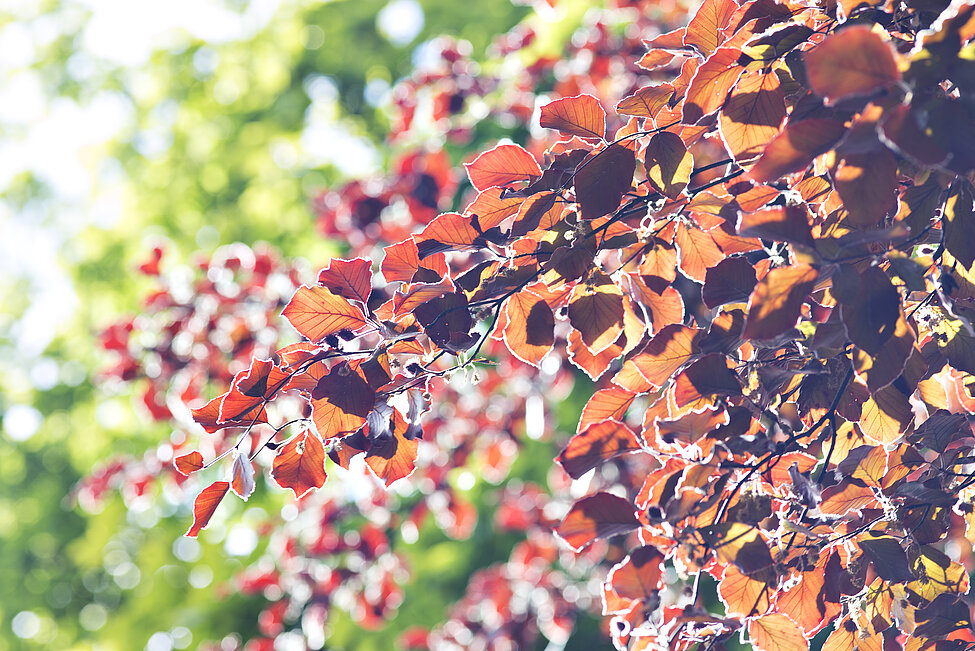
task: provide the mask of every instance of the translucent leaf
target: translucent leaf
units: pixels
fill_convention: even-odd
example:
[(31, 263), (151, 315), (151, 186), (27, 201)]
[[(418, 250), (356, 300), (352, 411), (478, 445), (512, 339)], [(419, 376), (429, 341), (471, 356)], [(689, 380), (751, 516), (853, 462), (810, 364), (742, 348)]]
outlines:
[(770, 270), (758, 283), (749, 300), (748, 313), (743, 336), (752, 339), (771, 339), (784, 333), (795, 326), (800, 314), (801, 305), (813, 287), (819, 272), (807, 264), (798, 264)]
[(809, 647), (801, 630), (793, 620), (782, 614), (769, 614), (750, 620), (748, 624), (749, 637), (755, 648), (761, 651), (795, 651)]
[(328, 288), (319, 286), (311, 287), (304, 286), (299, 288), (282, 312), (297, 332), (311, 341), (318, 342), (330, 334), (334, 334), (346, 329), (355, 330), (366, 324), (365, 316), (360, 308), (353, 305), (347, 299), (335, 294)]
[(772, 71), (745, 72), (732, 89), (727, 101), (723, 105), (719, 114), (719, 126), (721, 135), (729, 150), (738, 162), (749, 162), (761, 155), (767, 145), (779, 132), (780, 127), (786, 115), (785, 96), (776, 73)]
[(472, 185), (479, 191), (483, 191), (495, 186), (505, 186), (522, 181), (531, 181), (540, 177), (542, 173), (535, 158), (525, 149), (517, 145), (499, 145), (479, 155), (473, 162), (463, 165), (466, 169)]
[(563, 521), (556, 529), (556, 533), (574, 549), (580, 551), (598, 539), (629, 532), (639, 527), (639, 523), (635, 515), (633, 504), (624, 498), (605, 492), (600, 492), (579, 500), (573, 505)]
[(372, 286), (371, 261), (364, 258), (356, 258), (352, 260), (332, 259), (327, 268), (320, 271), (317, 283), (329, 289), (335, 294), (350, 299), (361, 301), (363, 305), (367, 305)]
[(324, 467), (324, 447), (320, 439), (310, 431), (306, 430), (296, 436), (279, 450), (273, 462), (271, 476), (282, 489), (292, 489), (295, 499), (299, 499), (309, 492), (322, 487), (327, 479)]
[(829, 36), (816, 47), (806, 53), (805, 60), (806, 75), (813, 91), (831, 103), (854, 95), (869, 94), (901, 79), (893, 48), (880, 36), (866, 26), (854, 25), (840, 30)]
[(615, 420), (607, 420), (590, 425), (585, 431), (572, 437), (566, 447), (556, 459), (573, 479), (578, 479), (590, 470), (615, 457), (644, 450), (643, 446), (637, 436), (629, 427)]
[(644, 163), (648, 180), (653, 188), (671, 199), (679, 197), (688, 184), (694, 165), (693, 158), (686, 148), (680, 137), (672, 132), (664, 131), (653, 135), (644, 153)]
[(203, 468), (204, 462), (202, 455), (199, 451), (194, 451), (174, 459), (174, 466), (183, 475), (188, 475)]
[(787, 123), (784, 129), (767, 144), (761, 156), (749, 173), (749, 177), (758, 182), (772, 182), (783, 176), (805, 170), (817, 156), (830, 150), (846, 131), (845, 125), (837, 120), (821, 118), (810, 118), (800, 121)]
[(605, 136), (606, 125), (605, 112), (597, 99), (590, 95), (584, 94), (577, 96), (559, 99), (549, 103), (541, 108), (540, 125), (544, 128), (556, 129), (566, 135), (573, 135), (585, 138), (596, 138), (601, 139)]
[(554, 316), (551, 309), (544, 300), (528, 291), (524, 290), (511, 296), (505, 303), (507, 322), (503, 332), (506, 345), (517, 358), (536, 366), (554, 346)]
[(193, 511), (195, 520), (185, 535), (188, 537), (197, 537), (200, 531), (207, 526), (217, 507), (228, 491), (230, 487), (230, 483), (225, 481), (217, 481), (206, 488), (195, 498)]

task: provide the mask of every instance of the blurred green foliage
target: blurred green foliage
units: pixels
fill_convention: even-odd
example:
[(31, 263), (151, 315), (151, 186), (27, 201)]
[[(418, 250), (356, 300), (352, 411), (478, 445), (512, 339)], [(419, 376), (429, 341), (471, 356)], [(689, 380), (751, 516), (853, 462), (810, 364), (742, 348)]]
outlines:
[[(34, 58), (22, 67), (35, 74), (52, 106), (61, 97), (82, 107), (108, 93), (132, 117), (111, 142), (84, 150), (94, 178), (83, 212), (46, 179), (25, 170), (0, 188), (4, 219), (10, 228), (36, 227), (60, 247), (58, 258), (78, 303), (41, 356), (31, 356), (20, 344), (25, 315), (48, 281), (15, 269), (6, 271), (0, 294), (0, 410), (7, 433), (0, 436), (0, 585), (0, 649), (142, 649), (155, 633), (156, 648), (192, 648), (235, 631), (245, 638), (255, 632), (258, 604), (221, 585), (261, 547), (235, 557), (218, 543), (230, 523), (254, 520), (281, 507), (282, 494), (259, 490), (250, 503), (229, 509), (199, 543), (181, 537), (187, 526), (186, 510), (158, 491), (132, 509), (113, 495), (99, 513), (86, 515), (72, 502), (71, 488), (98, 463), (115, 455), (139, 456), (170, 434), (166, 426), (148, 426), (127, 394), (97, 395), (92, 383), (105, 358), (96, 348), (94, 333), (121, 314), (137, 312), (150, 281), (134, 272), (157, 237), (170, 242), (164, 266), (185, 263), (193, 249), (211, 251), (224, 242), (267, 240), (287, 254), (320, 262), (339, 247), (316, 236), (308, 196), (356, 169), (333, 155), (307, 159), (299, 155), (310, 124), (319, 123), (357, 144), (369, 164), (380, 168), (388, 157), (381, 146), (387, 123), (380, 106), (367, 102), (367, 84), (380, 89), (411, 71), (414, 47), (436, 34), (446, 33), (470, 40), (476, 53), (527, 14), (506, 0), (459, 3), (449, 0), (422, 0), (424, 27), (410, 42), (395, 44), (379, 32), (376, 19), (385, 0), (345, 0), (321, 3), (282, 2), (262, 27), (245, 39), (211, 44), (182, 35), (172, 46), (157, 48), (146, 62), (133, 66), (115, 65), (85, 54), (83, 31), (94, 5), (49, 0), (0, 20), (0, 31), (20, 20), (37, 34), (54, 24), (53, 38), (35, 43)], [(438, 576), (444, 584), (404, 606), (405, 621), (435, 623), (471, 568), (505, 555), (507, 550), (454, 543), (431, 533), (412, 559), (418, 578)], [(19, 418), (41, 416), (35, 433), (21, 441), (11, 407), (20, 406)], [(339, 623), (335, 629), (340, 648), (354, 648), (360, 638)], [(372, 634), (373, 648), (388, 648), (391, 632)], [(109, 218), (99, 198), (110, 194)], [(483, 544), (498, 545), (493, 536), (480, 536)]]

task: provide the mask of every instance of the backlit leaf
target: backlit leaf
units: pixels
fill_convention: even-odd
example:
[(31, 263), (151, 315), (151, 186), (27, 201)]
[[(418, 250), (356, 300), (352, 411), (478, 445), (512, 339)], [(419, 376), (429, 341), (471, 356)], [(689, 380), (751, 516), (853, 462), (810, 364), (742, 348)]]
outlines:
[(236, 453), (234, 459), (232, 467), (232, 479), (231, 486), (233, 491), (240, 497), (246, 501), (254, 491), (255, 487), (255, 481), (253, 464), (246, 454)]
[(686, 276), (701, 283), (705, 282), (708, 269), (714, 266), (725, 258), (725, 254), (718, 245), (710, 233), (681, 223), (677, 229), (675, 240), (680, 254), (679, 266)]
[(848, 220), (854, 226), (865, 229), (874, 227), (885, 217), (892, 212), (896, 205), (897, 175), (897, 163), (893, 154), (886, 149), (867, 154), (858, 154), (846, 156), (840, 163), (834, 174), (835, 187), (848, 213)]
[(425, 227), (421, 234), (414, 238), (417, 246), (418, 256), (421, 260), (433, 254), (448, 251), (476, 250), (486, 246), (486, 241), (480, 231), (474, 227), (472, 219), (456, 213), (445, 213), (438, 216)]
[(573, 327), (581, 333), (583, 340), (590, 349), (597, 353), (616, 341), (623, 329), (623, 297), (621, 291), (610, 278), (601, 272), (596, 272), (588, 282), (578, 284), (572, 294), (568, 308), (568, 318)]
[(365, 458), (366, 463), (375, 475), (388, 486), (398, 479), (407, 477), (414, 472), (419, 442), (415, 439), (407, 439), (404, 435), (408, 429), (408, 424), (398, 411), (393, 410), (393, 428), (373, 440)]
[(552, 348), (554, 344), (554, 316), (551, 309), (545, 301), (536, 295), (524, 290), (511, 296), (505, 303), (505, 308), (508, 322), (504, 329), (504, 339), (510, 351), (520, 359), (536, 366)]
[(736, 160), (740, 162), (753, 160), (761, 154), (770, 140), (778, 134), (780, 126), (786, 115), (785, 97), (778, 78), (774, 71), (744, 72), (735, 85), (719, 113), (719, 124), (721, 136)]
[(739, 48), (719, 48), (698, 68), (687, 89), (682, 108), (682, 122), (689, 125), (697, 123), (701, 118), (718, 110), (724, 102), (728, 93), (745, 69), (737, 62), (741, 54)]
[(589, 155), (580, 165), (574, 179), (576, 196), (583, 219), (594, 219), (613, 212), (619, 207), (622, 196), (631, 188), (636, 164), (634, 151), (621, 144), (614, 144)]
[(747, 318), (743, 336), (752, 339), (771, 339), (784, 333), (796, 325), (803, 301), (812, 289), (819, 273), (806, 263), (771, 269), (758, 283), (749, 300)]
[(739, 616), (746, 617), (756, 614), (763, 614), (769, 609), (771, 596), (774, 592), (773, 588), (763, 581), (752, 579), (744, 574), (733, 565), (729, 564), (726, 568), (723, 576), (718, 585), (718, 594), (725, 606), (729, 616)]
[(844, 124), (837, 120), (821, 118), (810, 118), (800, 121), (787, 123), (784, 129), (768, 143), (759, 159), (749, 172), (749, 177), (758, 182), (772, 182), (783, 176), (805, 170), (817, 156), (830, 150), (847, 130)]
[(661, 387), (677, 369), (689, 361), (696, 354), (695, 338), (699, 331), (693, 328), (675, 324), (661, 329), (650, 341), (641, 353), (626, 362), (623, 368), (631, 367), (655, 387)]
[(825, 626), (826, 607), (822, 595), (824, 584), (824, 578), (821, 570), (802, 572), (799, 582), (787, 591), (781, 594), (777, 602), (778, 609), (787, 614), (801, 627), (805, 637), (811, 637)]
[(578, 479), (590, 470), (613, 458), (626, 454), (644, 450), (637, 436), (629, 427), (615, 420), (605, 420), (591, 425), (587, 429), (571, 438), (566, 447), (556, 459), (573, 479)]
[(518, 212), (519, 208), (525, 200), (522, 196), (503, 196), (505, 192), (503, 188), (493, 187), (480, 192), (476, 198), (464, 209), (464, 214), (469, 216), (473, 221), (474, 217), (482, 232), (499, 225), (508, 217)]
[(590, 426), (604, 420), (611, 419), (622, 422), (623, 417), (635, 398), (635, 394), (611, 385), (611, 387), (597, 391), (590, 397), (583, 409), (579, 424), (576, 432), (581, 432)]
[(311, 431), (305, 430), (290, 440), (287, 444), (280, 448), (272, 464), (271, 476), (282, 489), (292, 489), (295, 499), (299, 499), (309, 492), (322, 487), (327, 479), (324, 467), (324, 447), (320, 439)]
[(680, 137), (672, 132), (665, 131), (654, 134), (644, 153), (644, 163), (648, 180), (653, 188), (672, 199), (679, 197), (688, 184), (694, 165), (693, 158), (686, 148)]
[(633, 504), (624, 498), (605, 492), (600, 492), (579, 500), (573, 505), (564, 520), (556, 529), (556, 533), (574, 549), (580, 551), (596, 540), (628, 532), (638, 528), (639, 523), (634, 512)]
[(183, 475), (188, 475), (203, 468), (204, 462), (202, 455), (199, 451), (195, 451), (178, 457), (174, 459), (174, 466)]
[(834, 515), (841, 515), (862, 509), (876, 504), (876, 497), (872, 488), (857, 482), (847, 480), (839, 484), (828, 487), (822, 493), (823, 500), (819, 507), (822, 513)]
[(566, 135), (573, 135), (585, 138), (596, 138), (601, 139), (605, 136), (606, 124), (605, 112), (596, 97), (586, 94), (577, 96), (559, 99), (541, 107), (540, 124), (543, 128), (556, 129)]
[(217, 507), (228, 491), (230, 487), (230, 482), (224, 481), (217, 481), (206, 488), (198, 495), (194, 502), (194, 521), (185, 535), (188, 537), (197, 537), (200, 531), (207, 526)]
[(639, 88), (635, 93), (620, 100), (616, 107), (616, 111), (621, 114), (639, 117), (653, 118), (675, 93), (672, 85), (668, 83), (655, 84)]
[(525, 149), (517, 145), (499, 145), (479, 155), (473, 162), (463, 165), (466, 169), (472, 185), (479, 191), (483, 191), (495, 186), (505, 186), (522, 181), (531, 181), (540, 177), (542, 173), (535, 158)]
[(366, 324), (365, 317), (361, 309), (351, 304), (347, 299), (335, 294), (329, 288), (320, 286), (310, 287), (304, 286), (299, 288), (282, 313), (299, 334), (314, 342), (319, 342), (327, 336), (346, 329), (355, 330)]
[(632, 550), (625, 559), (612, 568), (607, 577), (606, 582), (617, 595), (623, 599), (636, 600), (641, 602), (652, 598), (663, 585), (663, 555), (655, 548), (651, 546), (645, 546)]
[(363, 305), (367, 305), (372, 286), (371, 262), (363, 258), (356, 258), (351, 260), (337, 259), (333, 258), (325, 269), (321, 270), (318, 277), (318, 284), (327, 288), (337, 295), (349, 299), (361, 301)]
[(684, 41), (684, 45), (692, 45), (705, 55), (711, 54), (724, 40), (722, 30), (728, 23), (738, 6), (733, 0), (704, 0), (687, 26)]
[(782, 614), (769, 614), (750, 620), (748, 624), (749, 637), (755, 648), (761, 651), (795, 651), (807, 648), (807, 643), (799, 626), (787, 616)]
[(864, 435), (869, 439), (881, 445), (890, 445), (900, 440), (903, 434), (914, 420), (913, 412), (908, 398), (893, 385), (891, 385), (872, 394), (869, 400), (863, 403), (860, 425)]
[(900, 80), (900, 74), (892, 47), (867, 26), (855, 25), (843, 29), (829, 36), (816, 47), (805, 54), (806, 74), (813, 91), (831, 102), (855, 95), (869, 94)]

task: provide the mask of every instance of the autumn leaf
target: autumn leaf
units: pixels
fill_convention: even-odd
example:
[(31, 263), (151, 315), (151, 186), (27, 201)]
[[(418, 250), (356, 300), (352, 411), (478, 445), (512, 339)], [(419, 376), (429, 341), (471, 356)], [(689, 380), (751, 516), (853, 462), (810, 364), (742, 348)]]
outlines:
[(278, 450), (272, 465), (271, 476), (281, 488), (293, 490), (295, 499), (299, 499), (311, 491), (323, 487), (327, 477), (324, 468), (324, 447), (320, 439), (308, 429), (293, 438)]
[(739, 163), (753, 160), (762, 154), (770, 140), (778, 134), (782, 122), (786, 116), (785, 94), (774, 71), (744, 72), (732, 89), (727, 100), (719, 111), (719, 126), (721, 135), (729, 150)]
[(624, 368), (631, 367), (651, 385), (661, 387), (673, 373), (691, 359), (697, 351), (695, 341), (698, 331), (686, 326), (675, 324), (664, 328), (655, 335), (641, 353), (625, 363)]
[(464, 165), (472, 185), (479, 191), (484, 191), (491, 187), (498, 186), (504, 186), (523, 181), (531, 181), (540, 177), (542, 173), (535, 158), (525, 149), (517, 145), (499, 145), (481, 154), (472, 162)]
[(574, 549), (580, 551), (598, 539), (629, 532), (637, 528), (639, 524), (636, 518), (633, 505), (628, 500), (606, 492), (600, 492), (579, 500), (574, 504), (563, 521), (556, 529), (556, 533)]
[(584, 94), (577, 96), (559, 99), (541, 107), (540, 124), (543, 128), (556, 129), (566, 135), (603, 139), (606, 128), (605, 112), (597, 99), (590, 95)]
[(757, 284), (749, 300), (747, 317), (743, 336), (747, 338), (760, 339), (771, 339), (784, 333), (794, 327), (799, 317), (801, 306), (806, 297), (812, 289), (819, 272), (804, 263), (770, 270)]
[(899, 81), (901, 77), (892, 47), (867, 26), (855, 25), (842, 29), (830, 36), (806, 54), (805, 59), (806, 74), (813, 91), (832, 103), (850, 96), (870, 94), (892, 83)]
[(805, 170), (816, 157), (826, 152), (835, 145), (846, 131), (844, 124), (838, 120), (827, 118), (810, 118), (795, 122), (789, 121), (783, 129), (765, 147), (759, 159), (747, 174), (757, 182), (772, 182), (786, 175)]
[(187, 476), (203, 468), (204, 462), (202, 455), (199, 451), (194, 451), (174, 459), (174, 466), (180, 473)]
[(575, 174), (574, 183), (577, 201), (580, 205), (582, 217), (586, 219), (594, 219), (613, 212), (619, 207), (623, 194), (631, 188), (635, 169), (635, 155), (632, 150), (620, 144), (614, 144), (594, 152), (581, 163)]
[(332, 259), (327, 267), (321, 270), (318, 277), (318, 284), (329, 289), (336, 295), (352, 300), (358, 300), (365, 306), (368, 302), (372, 287), (371, 262), (364, 258), (356, 258), (352, 260)]
[(665, 131), (654, 134), (649, 143), (644, 154), (644, 163), (648, 180), (652, 187), (671, 199), (676, 199), (688, 184), (694, 165), (693, 158), (684, 145), (680, 137), (671, 132)]
[(616, 341), (623, 329), (623, 301), (622, 292), (608, 276), (601, 272), (596, 272), (587, 282), (577, 285), (573, 291), (568, 308), (569, 321), (575, 329), (579, 331), (584, 342), (594, 353), (598, 353)]
[(573, 479), (578, 479), (590, 470), (613, 458), (626, 454), (644, 450), (643, 446), (633, 431), (624, 424), (615, 420), (606, 420), (593, 424), (571, 439), (566, 447), (556, 459)]
[(757, 650), (764, 651), (795, 651), (807, 648), (807, 643), (801, 630), (795, 622), (784, 614), (770, 614), (751, 619), (748, 624), (749, 637)]
[(659, 111), (670, 100), (674, 93), (673, 85), (667, 83), (645, 86), (619, 101), (616, 107), (616, 111), (621, 114), (639, 117), (654, 118)]
[(200, 531), (207, 526), (216, 509), (230, 488), (230, 482), (222, 481), (217, 481), (206, 488), (196, 497), (194, 504), (194, 522), (184, 536), (191, 537), (197, 537)]
[(299, 288), (281, 314), (288, 320), (297, 332), (311, 341), (319, 342), (329, 335), (345, 330), (355, 330), (365, 325), (365, 316), (360, 308), (353, 305), (345, 298), (334, 293), (326, 287), (319, 286), (311, 287), (304, 286)]
[(511, 296), (505, 303), (507, 323), (503, 334), (506, 345), (517, 358), (536, 366), (554, 346), (554, 316), (551, 309), (545, 301), (526, 289)]
[(706, 55), (711, 54), (724, 40), (722, 30), (728, 23), (738, 6), (733, 0), (704, 0), (688, 24), (683, 44), (693, 46)]

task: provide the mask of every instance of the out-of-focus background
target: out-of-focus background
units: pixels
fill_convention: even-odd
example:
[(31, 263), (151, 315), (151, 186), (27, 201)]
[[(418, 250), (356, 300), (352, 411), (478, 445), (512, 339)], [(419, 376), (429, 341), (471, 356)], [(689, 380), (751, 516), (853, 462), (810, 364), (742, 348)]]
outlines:
[[(129, 314), (152, 311), (144, 303), (159, 284), (153, 269), (157, 247), (164, 271), (190, 273), (201, 255), (226, 255), (233, 242), (265, 243), (309, 272), (344, 249), (316, 227), (316, 196), (348, 179), (382, 171), (405, 145), (388, 141), (396, 81), (438, 62), (446, 35), (476, 62), (488, 58), (492, 42), (523, 20), (535, 20), (535, 36), (556, 60), (593, 3), (571, 0), (544, 14), (512, 0), (169, 0), (0, 0), (0, 543), (0, 649), (188, 649), (213, 640), (230, 650), (257, 634), (266, 600), (241, 592), (229, 579), (260, 556), (266, 543), (256, 523), (281, 510), (291, 497), (264, 490), (216, 522), (199, 541), (184, 538), (192, 494), (175, 496), (131, 477), (121, 486), (96, 484), (109, 459), (152, 459), (174, 430), (167, 419), (153, 419), (143, 386), (118, 382), (104, 329)], [(434, 626), (461, 595), (474, 568), (507, 556), (515, 538), (491, 539), (491, 549), (428, 533), (409, 556), (413, 576), (439, 576), (442, 590), (413, 590), (407, 616), (367, 634), (340, 612), (330, 623), (334, 648), (388, 648), (410, 625)], [(489, 142), (526, 128), (514, 123), (478, 135), (477, 142)], [(547, 448), (533, 463), (542, 482), (553, 453)], [(563, 418), (572, 429), (576, 412)]]

